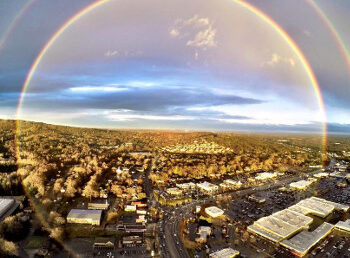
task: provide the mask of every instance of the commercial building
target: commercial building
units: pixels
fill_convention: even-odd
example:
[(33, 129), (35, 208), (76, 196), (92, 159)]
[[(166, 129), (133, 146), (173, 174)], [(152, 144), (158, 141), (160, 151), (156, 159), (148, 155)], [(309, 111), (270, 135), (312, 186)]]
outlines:
[(109, 206), (109, 204), (107, 203), (88, 203), (88, 209), (104, 210), (107, 210)]
[[(289, 249), (298, 256), (303, 256), (316, 244), (330, 233), (334, 226), (334, 225), (325, 222), (313, 231), (308, 231), (313, 221), (313, 217), (305, 216), (311, 214), (324, 218), (331, 214), (335, 210), (346, 212), (349, 211), (349, 207), (350, 206), (336, 203), (315, 197), (311, 197), (300, 201), (300, 202), (288, 208), (275, 213), (269, 216), (261, 218), (248, 227), (248, 232), (256, 234), (275, 242), (277, 242)], [(336, 224), (335, 227), (350, 232), (350, 219), (346, 221), (341, 221)]]
[(342, 211), (347, 212), (350, 210), (350, 206), (342, 204), (329, 201), (321, 198), (316, 197), (312, 197), (309, 199), (324, 203), (334, 206), (336, 210), (338, 210)]
[(137, 206), (135, 205), (126, 205), (125, 209), (123, 209), (127, 212), (136, 212)]
[(214, 218), (221, 216), (224, 214), (224, 211), (219, 208), (215, 206), (212, 206), (205, 208), (206, 215), (207, 214)]
[(140, 236), (136, 235), (134, 236), (127, 236), (123, 237), (122, 242), (122, 244), (127, 246), (130, 245), (138, 244), (142, 244), (142, 238)]
[(100, 250), (104, 250), (108, 249), (109, 250), (113, 250), (115, 245), (114, 244), (115, 240), (114, 239), (106, 238), (96, 238), (94, 244), (93, 243), (93, 248), (95, 251)]
[(262, 172), (264, 173), (259, 173), (255, 178), (255, 180), (263, 181), (277, 177), (279, 175), (275, 172)]
[(139, 215), (136, 219), (136, 223), (141, 223), (142, 224), (146, 223), (147, 219), (146, 221), (145, 215)]
[(209, 255), (210, 258), (232, 258), (237, 256), (241, 253), (240, 252), (231, 248), (225, 248), (218, 251), (214, 252)]
[(204, 182), (202, 183), (198, 183), (197, 186), (199, 189), (200, 190), (205, 193), (209, 194), (217, 192), (219, 188), (218, 186), (208, 182)]
[(226, 179), (228, 180), (224, 180), (224, 183), (230, 186), (231, 187), (236, 188), (240, 188), (242, 185), (243, 184), (239, 181), (235, 181), (231, 179)]
[[(303, 214), (305, 215), (310, 214), (313, 214), (320, 217), (324, 218), (326, 217), (334, 211), (335, 207), (334, 205), (329, 204), (325, 202), (322, 202), (312, 198), (308, 198), (308, 199), (303, 200), (298, 203), (297, 206), (301, 207), (304, 211)], [(305, 210), (307, 213), (305, 214)]]
[(313, 175), (315, 176), (313, 177), (318, 178), (322, 178), (330, 176), (328, 175), (330, 174), (325, 172), (321, 172)]
[(211, 233), (211, 227), (207, 226), (200, 226), (197, 233), (200, 236), (196, 238), (196, 242), (204, 243), (206, 242), (208, 237)]
[(169, 188), (165, 191), (170, 195), (175, 196), (179, 196), (183, 194), (183, 191), (180, 189), (176, 187), (172, 187), (174, 188)]
[(298, 189), (300, 190), (305, 189), (310, 185), (313, 183), (311, 181), (303, 180), (299, 180), (301, 181), (294, 182), (289, 185), (291, 188)]
[(334, 226), (337, 228), (344, 231), (350, 232), (350, 219), (345, 220), (347, 221), (340, 221)]
[(98, 225), (99, 227), (100, 223), (102, 214), (102, 211), (100, 210), (92, 210), (76, 209), (72, 209), (69, 213), (67, 217), (67, 222), (70, 223), (85, 224)]
[(293, 225), (292, 223), (288, 223), (288, 221), (284, 221), (279, 218), (280, 217), (276, 217), (273, 215), (269, 215), (271, 216), (260, 218), (259, 220), (255, 221), (253, 225), (248, 227), (248, 231), (256, 233), (264, 236), (269, 239), (273, 241), (280, 241), (289, 237), (293, 235), (306, 227), (302, 224), (298, 225)]
[(196, 184), (191, 182), (188, 183), (176, 184), (177, 187), (184, 190), (191, 190), (196, 188)]
[(313, 231), (303, 231), (298, 234), (287, 240), (287, 239), (282, 241), (281, 244), (299, 256), (303, 256), (314, 246), (322, 239), (326, 237), (331, 231), (333, 229), (334, 225), (324, 222), (324, 223)]

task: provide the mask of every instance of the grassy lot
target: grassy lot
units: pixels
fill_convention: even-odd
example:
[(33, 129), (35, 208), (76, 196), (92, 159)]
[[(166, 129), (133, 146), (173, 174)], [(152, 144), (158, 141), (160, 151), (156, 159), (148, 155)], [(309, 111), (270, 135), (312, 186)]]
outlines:
[(29, 239), (29, 240), (26, 246), (24, 247), (27, 249), (35, 249), (40, 248), (43, 243), (46, 239), (46, 237), (42, 236), (31, 236)]

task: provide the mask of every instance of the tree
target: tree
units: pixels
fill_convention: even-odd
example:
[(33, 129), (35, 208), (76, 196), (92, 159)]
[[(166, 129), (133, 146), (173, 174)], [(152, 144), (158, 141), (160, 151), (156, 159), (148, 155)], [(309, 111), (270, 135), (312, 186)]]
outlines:
[(24, 223), (20, 221), (20, 216), (19, 214), (15, 216), (10, 216), (4, 219), (0, 226), (0, 232), (3, 237), (8, 240), (15, 241), (17, 241), (21, 239), (26, 236), (27, 231), (27, 227), (25, 227)]
[(14, 243), (6, 240), (2, 238), (0, 238), (0, 255), (3, 257), (18, 257), (19, 253), (19, 249), (17, 245)]

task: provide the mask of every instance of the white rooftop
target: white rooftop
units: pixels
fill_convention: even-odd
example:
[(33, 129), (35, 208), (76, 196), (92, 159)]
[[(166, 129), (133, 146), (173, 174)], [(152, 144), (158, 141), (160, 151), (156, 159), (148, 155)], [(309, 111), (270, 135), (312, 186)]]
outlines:
[(290, 184), (290, 187), (299, 189), (303, 189), (307, 187), (311, 184), (313, 183), (311, 181), (303, 180), (299, 180), (301, 181), (294, 182)]
[(0, 216), (4, 215), (11, 207), (15, 202), (14, 199), (6, 198), (1, 198), (0, 201)]
[(225, 248), (218, 251), (214, 252), (209, 255), (212, 258), (229, 258), (238, 256), (240, 252), (231, 248)]
[(345, 220), (347, 221), (339, 221), (335, 226), (335, 227), (345, 231), (350, 232), (350, 219)]
[(69, 213), (67, 217), (67, 218), (72, 219), (85, 219), (93, 221), (100, 221), (101, 216), (102, 212), (101, 210), (92, 210), (76, 209), (72, 209)]
[(302, 255), (304, 255), (315, 245), (323, 238), (327, 236), (331, 231), (334, 226), (333, 225), (326, 222), (324, 222), (324, 223), (313, 231), (311, 232), (307, 231), (303, 231), (296, 235), (290, 239), (281, 241), (281, 244), (286, 247)]
[(213, 217), (217, 217), (223, 215), (224, 213), (224, 211), (219, 208), (215, 206), (211, 206), (206, 208), (205, 207), (205, 212), (209, 215)]

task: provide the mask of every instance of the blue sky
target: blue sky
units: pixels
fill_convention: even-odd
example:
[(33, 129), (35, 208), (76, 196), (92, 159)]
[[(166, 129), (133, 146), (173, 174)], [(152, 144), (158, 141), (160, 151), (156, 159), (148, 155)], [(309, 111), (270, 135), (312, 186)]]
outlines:
[[(149, 128), (203, 130), (297, 132), (320, 132), (322, 117), (310, 80), (300, 60), (290, 47), (273, 28), (241, 6), (229, 0), (216, 1), (206, 0), (179, 1), (151, 0), (139, 2), (115, 0), (107, 2), (73, 23), (55, 42), (43, 57), (28, 86), (20, 113), (21, 119), (80, 126), (119, 128)], [(330, 132), (335, 133), (350, 133), (350, 74), (344, 59), (329, 31), (314, 11), (303, 1), (251, 0), (247, 1), (263, 11), (279, 24), (296, 42), (310, 63), (320, 84), (326, 107)], [(93, 2), (85, 0), (67, 1), (52, 1), (36, 0), (16, 22), (16, 26), (12, 26), (14, 19), (27, 2), (19, 0), (0, 2), (0, 39), (6, 38), (0, 50), (0, 118), (15, 118), (17, 103), (25, 77), (40, 50), (60, 26), (77, 12)], [(342, 0), (330, 1), (321, 0), (317, 2), (334, 24), (346, 45), (350, 46), (350, 22), (346, 15), (350, 10), (350, 2)]]

